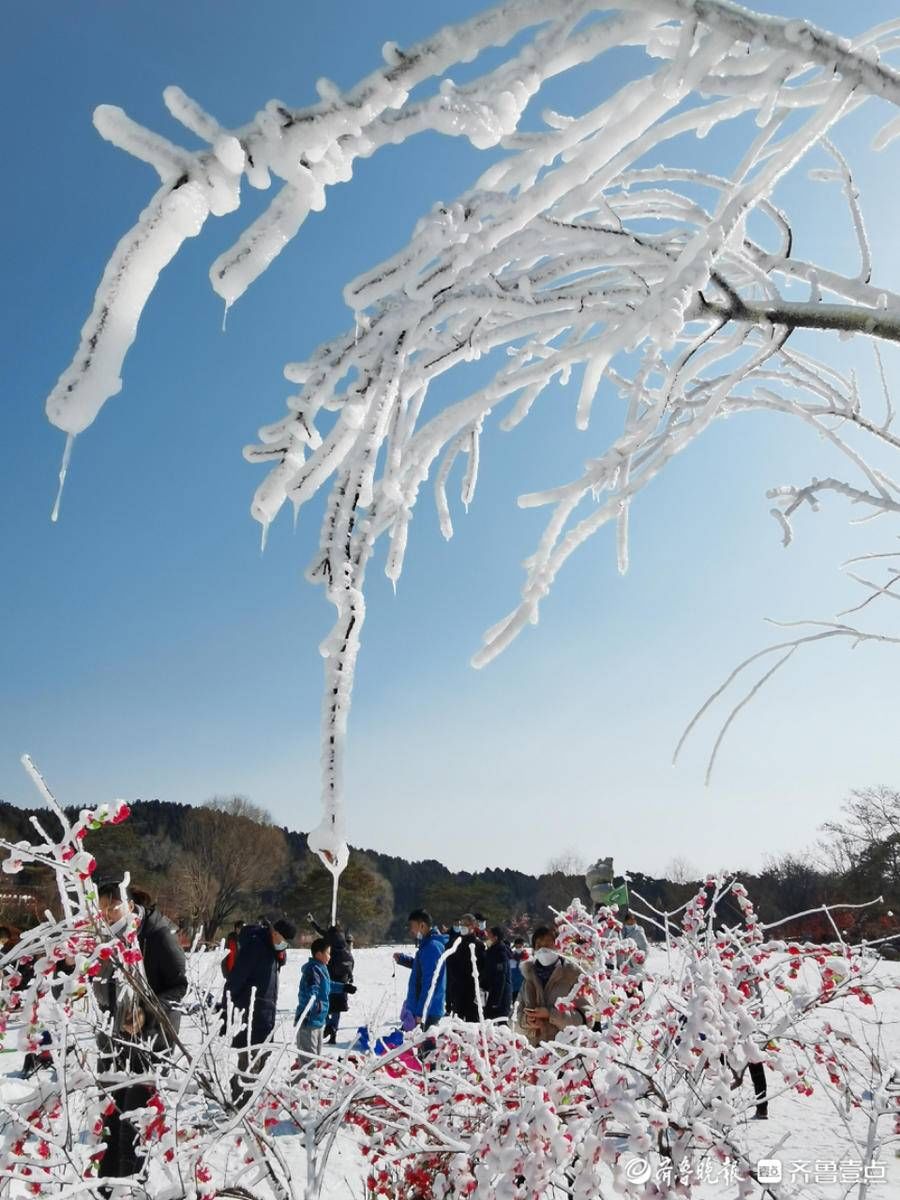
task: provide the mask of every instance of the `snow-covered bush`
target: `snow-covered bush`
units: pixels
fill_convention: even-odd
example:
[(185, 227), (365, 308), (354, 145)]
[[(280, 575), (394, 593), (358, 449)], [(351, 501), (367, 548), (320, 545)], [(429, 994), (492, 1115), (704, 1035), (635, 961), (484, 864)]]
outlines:
[[(895, 1137), (899, 1100), (885, 1090), (891, 1067), (883, 1056), (869, 1054), (843, 1007), (871, 1005), (871, 959), (843, 943), (801, 946), (766, 939), (741, 884), (711, 879), (685, 908), (678, 937), (670, 940), (666, 968), (652, 973), (610, 909), (590, 915), (578, 901), (558, 917), (558, 947), (581, 970), (579, 985), (566, 1002), (586, 1006), (588, 1022), (535, 1049), (504, 1025), (454, 1025), (437, 1037), (426, 1071), (406, 1068), (390, 1091), (374, 1090), (352, 1103), (348, 1118), (359, 1127), (370, 1167), (369, 1188), (375, 1195), (433, 1198), (475, 1196), (514, 1199), (547, 1195), (586, 1197), (615, 1193), (645, 1198), (648, 1178), (654, 1179), (653, 1196), (686, 1196), (711, 1181), (731, 1179), (743, 1195), (757, 1194), (756, 1165), (734, 1132), (757, 1103), (752, 1090), (740, 1085), (749, 1062), (765, 1063), (770, 1097), (828, 1087), (848, 1115), (862, 1108), (869, 1122), (868, 1163)], [(743, 919), (731, 928), (721, 918), (724, 901)], [(336, 1093), (341, 1095), (340, 1070), (335, 1070)]]
[[(741, 884), (712, 878), (685, 907), (674, 935), (672, 914), (646, 913), (667, 935), (666, 952), (654, 954), (654, 970), (609, 908), (592, 915), (577, 901), (557, 917), (557, 947), (579, 972), (576, 986), (560, 1005), (577, 1004), (587, 1018), (536, 1049), (506, 1024), (445, 1022), (436, 1030), (391, 1038), (375, 1054), (361, 1047), (300, 1072), (291, 1038), (276, 1038), (266, 1049), (247, 1097), (232, 1101), (234, 1024), (224, 1029), (211, 992), (221, 984), (216, 955), (192, 954), (182, 1028), (170, 1051), (150, 1053), (144, 1081), (153, 1089), (148, 1106), (134, 1114), (146, 1163), (134, 1191), (142, 1196), (149, 1180), (155, 1197), (293, 1196), (299, 1193), (298, 1160), (275, 1134), (287, 1125), (307, 1150), (302, 1183), (310, 1200), (318, 1194), (337, 1140), (355, 1139), (367, 1161), (369, 1192), (394, 1197), (523, 1200), (553, 1194), (585, 1198), (614, 1191), (641, 1199), (650, 1173), (658, 1196), (690, 1195), (715, 1169), (729, 1170), (744, 1195), (756, 1194), (755, 1168), (736, 1133), (757, 1101), (742, 1079), (749, 1062), (765, 1063), (770, 1098), (827, 1087), (856, 1138), (863, 1118), (865, 1161), (871, 1163), (897, 1134), (898, 1104), (882, 1048), (853, 1014), (870, 1008), (877, 989), (872, 955), (839, 939), (828, 945), (774, 941), (761, 926)], [(150, 1005), (133, 924), (116, 935), (102, 922), (91, 881), (92, 860), (79, 848), (85, 831), (128, 816), (122, 804), (84, 811), (71, 825), (31, 767), (61, 829), (55, 837), (36, 821), (40, 842), (5, 845), (7, 872), (38, 863), (56, 876), (60, 906), (0, 960), (0, 1020), (6, 1047), (50, 1054), (52, 1065), (0, 1100), (0, 1196), (18, 1184), (39, 1195), (91, 1187), (104, 1149), (104, 1126), (117, 1086), (136, 1079), (123, 1071), (99, 1068), (96, 1037), (111, 1034), (109, 1019), (96, 1007), (90, 983), (106, 969)]]

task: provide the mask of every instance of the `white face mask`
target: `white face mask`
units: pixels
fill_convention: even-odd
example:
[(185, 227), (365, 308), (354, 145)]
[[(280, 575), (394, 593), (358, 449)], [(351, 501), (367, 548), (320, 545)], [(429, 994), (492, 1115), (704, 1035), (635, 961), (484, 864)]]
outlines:
[(113, 922), (109, 927), (110, 933), (114, 936), (118, 936), (124, 932), (128, 923), (128, 916), (126, 915)]
[(464, 926), (458, 924), (453, 926), (453, 931), (460, 934), (464, 933)]
[(287, 943), (284, 941), (272, 944), (276, 953), (280, 953), (287, 950)]
[(542, 948), (536, 951), (535, 956), (538, 962), (545, 967), (553, 966), (557, 961), (559, 957), (558, 953), (555, 949), (549, 948)]

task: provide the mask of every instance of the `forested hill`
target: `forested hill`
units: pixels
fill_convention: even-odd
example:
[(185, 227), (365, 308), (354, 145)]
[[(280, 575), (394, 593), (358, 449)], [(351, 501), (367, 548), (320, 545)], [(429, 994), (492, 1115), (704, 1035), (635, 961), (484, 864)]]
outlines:
[[(197, 807), (156, 800), (135, 802), (128, 822), (90, 834), (84, 843), (98, 861), (97, 874), (131, 874), (132, 882), (154, 895), (163, 911), (187, 930), (202, 926), (209, 937), (221, 936), (235, 918), (253, 919), (262, 913), (284, 913), (305, 929), (309, 910), (322, 922), (330, 911), (331, 877), (308, 850), (305, 834), (272, 825), (264, 811), (236, 796)], [(354, 849), (340, 885), (339, 914), (361, 943), (403, 937), (407, 912), (424, 905), (439, 922), (451, 922), (465, 911), (480, 911), (490, 922), (521, 929), (549, 918), (551, 909), (564, 907), (574, 895), (588, 901), (583, 875), (554, 871), (535, 876), (508, 867), (453, 872), (437, 860), (410, 861), (378, 851)], [(764, 920), (774, 920), (830, 900), (850, 900), (877, 881), (820, 871), (803, 860), (786, 857), (757, 876), (739, 871)], [(54, 890), (46, 872), (33, 870), (5, 878), (0, 891), (0, 920), (27, 925), (53, 901)], [(675, 910), (696, 890), (696, 883), (652, 878), (625, 862), (618, 866), (629, 873), (632, 888), (658, 909)], [(44, 810), (25, 810), (0, 800), (0, 837), (13, 842), (35, 836), (29, 817), (36, 812), (51, 830), (53, 818)]]

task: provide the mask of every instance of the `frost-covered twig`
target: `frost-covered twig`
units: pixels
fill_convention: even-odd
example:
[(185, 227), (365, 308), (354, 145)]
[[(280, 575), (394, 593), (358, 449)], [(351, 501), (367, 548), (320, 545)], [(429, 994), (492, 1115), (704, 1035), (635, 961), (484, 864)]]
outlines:
[[(484, 426), (496, 411), (502, 429), (513, 429), (558, 388), (574, 381), (573, 424), (586, 435), (598, 404), (621, 412), (621, 431), (608, 437), (593, 433), (581, 475), (519, 499), (522, 507), (547, 506), (550, 518), (527, 566), (520, 603), (488, 632), (474, 664), (487, 663), (531, 623), (568, 557), (610, 521), (616, 525), (616, 561), (626, 570), (635, 499), (671, 461), (716, 422), (735, 413), (784, 414), (801, 421), (842, 455), (852, 476), (777, 489), (775, 513), (788, 545), (793, 512), (825, 489), (844, 495), (862, 512), (896, 515), (900, 491), (843, 430), (896, 452), (890, 397), (880, 359), (887, 414), (868, 415), (859, 383), (793, 345), (804, 329), (900, 341), (900, 294), (873, 285), (873, 259), (851, 163), (834, 141), (835, 126), (871, 98), (900, 105), (900, 76), (889, 60), (898, 45), (898, 22), (849, 41), (810, 24), (757, 14), (724, 0), (515, 0), (445, 30), (407, 51), (389, 43), (382, 66), (346, 92), (320, 80), (318, 104), (298, 110), (274, 100), (245, 127), (227, 130), (177, 88), (164, 94), (171, 112), (209, 148), (190, 152), (136, 125), (118, 110), (102, 108), (95, 119), (103, 135), (154, 166), (163, 184), (109, 263), (75, 359), (48, 400), (49, 418), (71, 437), (85, 429), (120, 386), (122, 362), (159, 272), (209, 217), (237, 209), (244, 177), (255, 188), (283, 181), (270, 207), (214, 265), (214, 290), (232, 304), (325, 202), (327, 187), (350, 178), (354, 160), (427, 129), (465, 137), (477, 148), (500, 145), (505, 152), (467, 191), (423, 216), (406, 247), (345, 287), (353, 324), (284, 372), (297, 391), (245, 456), (270, 468), (251, 505), (264, 531), (288, 500), (296, 512), (325, 486), (331, 487), (310, 580), (322, 585), (337, 617), (324, 643), (323, 818), (309, 842), (337, 877), (347, 857), (341, 785), (345, 736), (366, 605), (365, 575), (379, 537), (389, 540), (385, 572), (395, 585), (401, 573), (413, 509), (432, 471), (441, 531), (453, 533), (445, 486), (457, 455), (467, 455), (461, 503), (473, 500)], [(840, 180), (861, 262), (851, 277), (794, 255), (793, 218), (775, 202), (776, 188), (803, 162), (818, 180)], [(644, 51), (644, 67), (608, 98), (588, 96), (584, 112), (546, 114), (544, 129), (521, 131), (521, 117), (547, 79), (627, 47)], [(726, 125), (744, 142), (730, 177), (672, 163), (684, 139)], [(446, 372), (481, 358), (489, 360), (479, 387), (439, 406), (432, 387)], [(460, 87), (445, 75), (454, 63), (475, 60), (488, 47), (507, 47), (493, 67)], [(887, 148), (897, 130), (890, 120), (876, 145)], [(835, 626), (829, 635), (868, 638)], [(799, 281), (809, 299), (790, 292)]]

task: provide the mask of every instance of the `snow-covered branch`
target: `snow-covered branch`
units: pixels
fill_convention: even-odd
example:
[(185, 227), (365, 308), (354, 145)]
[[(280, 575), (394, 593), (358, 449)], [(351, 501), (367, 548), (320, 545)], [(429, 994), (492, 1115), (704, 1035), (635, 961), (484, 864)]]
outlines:
[[(621, 432), (591, 444), (583, 473), (518, 502), (549, 509), (544, 533), (528, 562), (520, 603), (487, 633), (474, 664), (484, 665), (538, 618), (541, 603), (568, 557), (606, 524), (615, 525), (619, 568), (626, 570), (633, 501), (671, 460), (721, 417), (750, 412), (796, 416), (841, 454), (860, 483), (835, 478), (777, 489), (775, 513), (788, 542), (792, 512), (827, 488), (874, 512), (896, 513), (898, 489), (841, 431), (844, 424), (879, 446), (895, 450), (889, 388), (885, 419), (867, 414), (857, 382), (795, 347), (797, 330), (862, 334), (885, 343), (900, 341), (900, 295), (871, 283), (876, 270), (850, 163), (833, 141), (834, 126), (869, 100), (900, 105), (900, 76), (888, 60), (900, 43), (900, 23), (887, 24), (852, 42), (808, 24), (756, 14), (722, 0), (515, 0), (407, 49), (385, 46), (385, 65), (345, 93), (320, 80), (318, 104), (299, 110), (274, 100), (245, 127), (227, 131), (177, 88), (164, 95), (171, 113), (210, 147), (189, 152), (136, 125), (117, 109), (97, 110), (103, 136), (154, 166), (163, 182), (138, 224), (119, 244), (102, 281), (75, 360), (48, 400), (48, 415), (72, 439), (119, 389), (122, 363), (159, 272), (208, 218), (239, 207), (243, 177), (254, 188), (283, 180), (271, 206), (211, 268), (214, 290), (232, 304), (325, 202), (327, 187), (349, 179), (354, 160), (426, 129), (466, 137), (476, 148), (501, 145), (506, 153), (454, 202), (441, 204), (420, 220), (406, 248), (347, 285), (344, 296), (354, 319), (347, 329), (284, 371), (297, 390), (245, 457), (270, 467), (251, 505), (264, 530), (288, 500), (296, 511), (329, 484), (318, 554), (308, 573), (337, 609), (335, 625), (324, 643), (323, 818), (310, 843), (337, 872), (347, 856), (340, 797), (343, 745), (365, 610), (365, 576), (378, 538), (387, 539), (386, 574), (397, 583), (421, 486), (432, 479), (443, 534), (453, 533), (447, 490), (458, 459), (465, 463), (460, 500), (468, 508), (477, 484), (483, 428), (495, 413), (503, 430), (516, 428), (543, 397), (574, 382), (573, 424), (585, 433), (598, 403), (621, 411)], [(811, 186), (841, 183), (861, 267), (853, 276), (794, 257), (793, 217), (775, 199), (780, 181), (807, 160), (814, 166)], [(519, 131), (521, 116), (547, 79), (627, 47), (644, 49), (644, 72), (576, 114), (546, 113), (543, 131)], [(726, 124), (742, 150), (730, 177), (678, 164), (679, 142)], [(480, 385), (441, 407), (431, 387), (445, 373), (480, 358), (487, 360)], [(496, 46), (512, 46), (501, 63), (458, 87), (445, 72)], [(887, 148), (897, 131), (890, 119), (877, 145)], [(418, 86), (439, 79), (431, 95)]]
[[(343, 1143), (357, 1146), (367, 1163), (367, 1192), (375, 1196), (417, 1195), (435, 1200), (521, 1200), (559, 1188), (560, 1196), (619, 1195), (641, 1200), (647, 1178), (631, 1166), (646, 1163), (660, 1200), (703, 1194), (711, 1164), (745, 1196), (764, 1194), (739, 1131), (750, 1111), (787, 1093), (828, 1095), (862, 1166), (871, 1166), (896, 1140), (898, 1101), (878, 1025), (859, 1014), (877, 1015), (880, 984), (877, 958), (841, 937), (842, 905), (821, 909), (836, 930), (833, 944), (772, 940), (740, 882), (710, 877), (684, 907), (673, 937), (673, 914), (662, 914), (669, 953), (648, 959), (609, 907), (590, 915), (577, 900), (557, 918), (557, 949), (575, 969), (572, 992), (555, 1003), (560, 1016), (578, 1016), (554, 1041), (531, 1045), (513, 1025), (446, 1019), (428, 1032), (392, 1033), (301, 1068), (289, 1028), (254, 1050), (244, 1097), (232, 1099), (237, 1025), (210, 1000), (220, 981), (217, 954), (191, 954), (179, 1038), (165, 1049), (111, 1023), (94, 1001), (93, 986), (111, 973), (120, 988), (147, 993), (133, 922), (122, 931), (105, 925), (91, 880), (92, 860), (79, 847), (86, 831), (128, 818), (121, 804), (83, 811), (72, 824), (56, 809), (60, 830), (40, 842), (3, 846), (7, 873), (35, 864), (52, 872), (70, 907), (47, 918), (0, 959), (0, 1039), (5, 1047), (46, 1054), (53, 1066), (0, 1100), (0, 1195), (96, 1196), (109, 1139), (108, 1122), (122, 1088), (146, 1087), (146, 1104), (129, 1110), (140, 1154), (137, 1172), (114, 1180), (121, 1193), (175, 1200), (211, 1200), (216, 1196), (320, 1197), (332, 1153)], [(767, 1097), (745, 1080), (761, 1066), (768, 1076)]]

